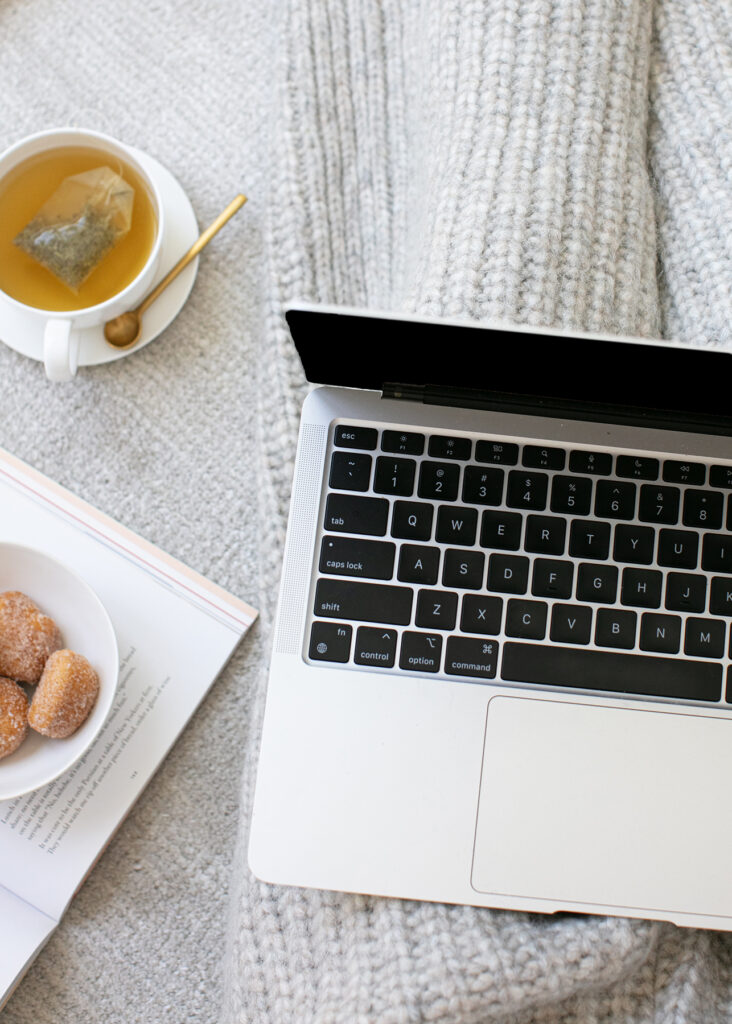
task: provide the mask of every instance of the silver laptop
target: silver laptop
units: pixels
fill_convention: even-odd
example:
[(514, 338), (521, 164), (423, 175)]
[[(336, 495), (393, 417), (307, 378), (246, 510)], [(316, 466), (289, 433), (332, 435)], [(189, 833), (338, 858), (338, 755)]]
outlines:
[(256, 876), (271, 883), (543, 912), (562, 910), (664, 919), (686, 926), (732, 929), (732, 675), (730, 656), (732, 599), (732, 360), (728, 353), (632, 339), (301, 306), (288, 311), (288, 324), (312, 389), (303, 408), (250, 839), (249, 862)]

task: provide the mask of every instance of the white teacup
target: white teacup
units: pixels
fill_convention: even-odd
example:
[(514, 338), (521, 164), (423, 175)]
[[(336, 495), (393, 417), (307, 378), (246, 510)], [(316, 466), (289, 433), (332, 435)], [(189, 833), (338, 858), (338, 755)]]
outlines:
[(81, 309), (61, 312), (42, 309), (20, 302), (0, 289), (0, 338), (3, 334), (4, 321), (12, 314), (16, 320), (19, 312), (30, 328), (43, 328), (44, 363), (48, 379), (55, 381), (69, 381), (75, 376), (78, 365), (80, 330), (100, 325), (137, 305), (152, 287), (158, 267), (164, 230), (164, 208), (157, 186), (129, 148), (112, 138), (101, 133), (73, 128), (64, 128), (39, 132), (16, 143), (0, 155), (0, 180), (13, 168), (33, 156), (59, 147), (82, 146), (98, 148), (130, 164), (147, 186), (154, 208), (157, 224), (155, 240), (145, 265), (132, 282), (106, 301)]

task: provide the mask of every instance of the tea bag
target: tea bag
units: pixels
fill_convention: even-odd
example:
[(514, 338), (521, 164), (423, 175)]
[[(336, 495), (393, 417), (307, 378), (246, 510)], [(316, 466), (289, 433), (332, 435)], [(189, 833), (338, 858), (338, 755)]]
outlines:
[(66, 178), (37, 212), (33, 218), (15, 238), (14, 243), (54, 274), (63, 283), (75, 293), (104, 257), (130, 229), (135, 190), (118, 174), (106, 165)]

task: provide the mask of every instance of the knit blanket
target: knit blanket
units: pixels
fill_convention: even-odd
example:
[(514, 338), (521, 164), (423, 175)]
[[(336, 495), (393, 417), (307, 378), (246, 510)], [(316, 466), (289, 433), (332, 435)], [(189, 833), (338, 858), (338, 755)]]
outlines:
[[(272, 163), (265, 242), (269, 316), (258, 367), (259, 476), (264, 626), (271, 628), (303, 381), (281, 317), (284, 305), (295, 298), (392, 310), (678, 339), (696, 345), (731, 345), (732, 333), (732, 5), (723, 0), (455, 0), (287, 0), (281, 12), (281, 50), (273, 61)], [(551, 917), (267, 886), (255, 880), (246, 866), (246, 848), (265, 682), (261, 678), (242, 789), (241, 830), (228, 945), (224, 1024), (415, 1024), (424, 1020), (441, 1024), (568, 1024), (635, 1024), (732, 1020), (732, 937), (642, 921), (570, 915)]]

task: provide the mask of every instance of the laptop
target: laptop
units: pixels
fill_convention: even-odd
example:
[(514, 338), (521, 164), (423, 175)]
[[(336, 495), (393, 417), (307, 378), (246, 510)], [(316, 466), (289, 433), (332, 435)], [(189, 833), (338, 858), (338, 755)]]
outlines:
[(249, 861), (256, 877), (277, 884), (547, 913), (570, 911), (668, 920), (680, 925), (732, 930), (732, 662), (732, 360), (729, 353), (662, 342), (489, 323), (481, 324), (303, 305), (287, 311), (289, 329), (312, 388), (302, 413), (250, 836)]

